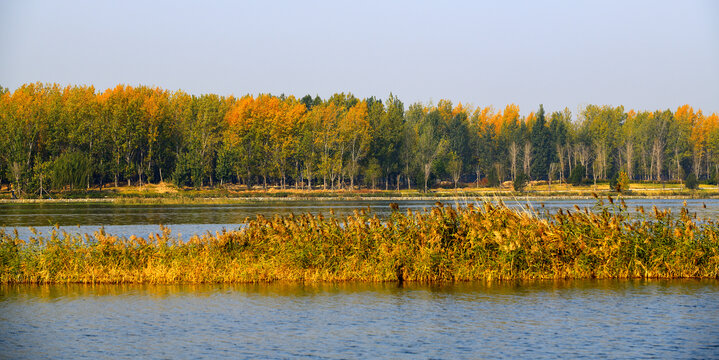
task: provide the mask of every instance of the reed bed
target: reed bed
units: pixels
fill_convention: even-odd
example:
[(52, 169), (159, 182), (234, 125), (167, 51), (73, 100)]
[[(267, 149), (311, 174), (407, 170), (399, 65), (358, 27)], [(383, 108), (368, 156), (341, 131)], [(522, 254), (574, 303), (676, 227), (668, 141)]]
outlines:
[(147, 238), (120, 238), (100, 232), (77, 237), (54, 232), (48, 236), (36, 236), (27, 241), (19, 240), (17, 234), (0, 232), (0, 283), (239, 283), (285, 281), (302, 282), (331, 281), (395, 281), (438, 282), (519, 279), (637, 278), (719, 278), (719, 225), (712, 220), (697, 219), (684, 209), (676, 215), (667, 210), (640, 211), (638, 216), (629, 216), (626, 205), (610, 198), (592, 211), (576, 208), (542, 216), (531, 210), (518, 211), (501, 204), (485, 203), (454, 208), (440, 204), (423, 212), (395, 212), (386, 220), (364, 210), (356, 210), (353, 215), (342, 217), (303, 214), (249, 219), (243, 229), (179, 241), (166, 229)]

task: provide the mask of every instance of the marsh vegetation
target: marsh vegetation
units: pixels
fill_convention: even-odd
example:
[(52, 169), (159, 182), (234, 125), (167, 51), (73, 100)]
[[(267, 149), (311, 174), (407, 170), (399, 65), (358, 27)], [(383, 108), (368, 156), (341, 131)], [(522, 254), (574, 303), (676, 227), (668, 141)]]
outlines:
[(180, 241), (167, 230), (146, 237), (116, 237), (100, 231), (82, 236), (53, 233), (48, 236), (37, 236), (25, 241), (10, 233), (0, 233), (0, 281), (4, 283), (231, 283), (285, 281), (400, 281), (435, 282), (507, 279), (612, 278), (716, 278), (719, 274), (719, 224), (712, 220), (695, 218), (685, 208), (677, 215), (668, 210), (639, 210), (639, 216), (629, 216), (626, 204), (609, 199), (599, 202), (595, 211), (572, 209), (542, 216), (533, 211), (512, 209), (502, 203), (460, 207), (437, 205), (424, 211), (395, 211), (385, 220), (363, 209), (346, 216), (292, 215), (248, 218), (241, 230), (194, 237), (188, 241)]

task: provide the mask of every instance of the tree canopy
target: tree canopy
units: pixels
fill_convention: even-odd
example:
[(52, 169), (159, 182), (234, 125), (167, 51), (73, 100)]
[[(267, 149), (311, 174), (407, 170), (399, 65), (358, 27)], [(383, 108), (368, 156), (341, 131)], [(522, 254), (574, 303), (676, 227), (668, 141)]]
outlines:
[(30, 83), (13, 91), (0, 87), (0, 184), (12, 185), (17, 194), (30, 197), (43, 189), (79, 189), (111, 185), (154, 183), (171, 180), (180, 185), (199, 187), (232, 183), (247, 186), (339, 189), (364, 187), (405, 188), (417, 187), (427, 189), (442, 184), (495, 185), (524, 173), (532, 180), (566, 180), (571, 173), (574, 183), (583, 179), (608, 180), (622, 172), (631, 180), (659, 181), (688, 179), (690, 173), (698, 181), (715, 181), (719, 172), (719, 117), (685, 105), (675, 110), (639, 111), (610, 106), (588, 105), (575, 114), (567, 109), (546, 115), (542, 105), (525, 117), (513, 103), (498, 111), (491, 107), (474, 107), (442, 100), (435, 104), (405, 104), (391, 93), (385, 101), (374, 97), (360, 99), (349, 93), (338, 93), (326, 99), (309, 95), (301, 97), (265, 94), (236, 97), (207, 94), (198, 96), (151, 87), (121, 85), (100, 92), (91, 86), (62, 86), (55, 84)]

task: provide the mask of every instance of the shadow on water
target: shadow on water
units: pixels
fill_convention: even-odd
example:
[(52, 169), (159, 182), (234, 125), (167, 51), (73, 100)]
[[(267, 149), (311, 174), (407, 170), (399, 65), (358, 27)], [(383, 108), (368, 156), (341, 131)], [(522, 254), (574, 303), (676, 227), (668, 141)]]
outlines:
[(287, 282), (236, 284), (172, 284), (168, 285), (138, 284), (0, 284), (0, 301), (10, 301), (19, 297), (36, 299), (38, 301), (54, 301), (58, 299), (79, 299), (87, 297), (145, 296), (155, 299), (189, 296), (198, 297), (211, 296), (218, 293), (242, 296), (299, 297), (343, 295), (358, 293), (371, 293), (378, 296), (415, 294), (419, 293), (457, 295), (463, 294), (496, 296), (503, 295), (518, 295), (536, 293), (555, 294), (573, 292), (594, 291), (620, 294), (627, 291), (634, 291), (638, 289), (693, 294), (699, 289), (714, 289), (719, 292), (719, 280), (709, 279), (625, 279), (621, 280), (607, 279), (560, 280), (515, 280), (476, 282), (442, 283), (392, 282), (376, 283), (361, 282), (317, 283), (301, 283)]

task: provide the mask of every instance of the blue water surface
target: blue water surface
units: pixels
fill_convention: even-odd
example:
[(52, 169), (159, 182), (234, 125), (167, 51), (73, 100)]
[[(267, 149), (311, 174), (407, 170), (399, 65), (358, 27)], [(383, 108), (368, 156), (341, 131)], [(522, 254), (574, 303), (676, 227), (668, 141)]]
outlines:
[(114, 358), (177, 358), (181, 359), (214, 358), (274, 359), (279, 358), (354, 359), (359, 358), (455, 359), (498, 358), (719, 358), (719, 282), (714, 280), (586, 280), (580, 281), (466, 283), (445, 285), (348, 283), (311, 285), (295, 284), (150, 286), (146, 285), (17, 285), (0, 287), (0, 357), (18, 359), (57, 358), (79, 359)]

